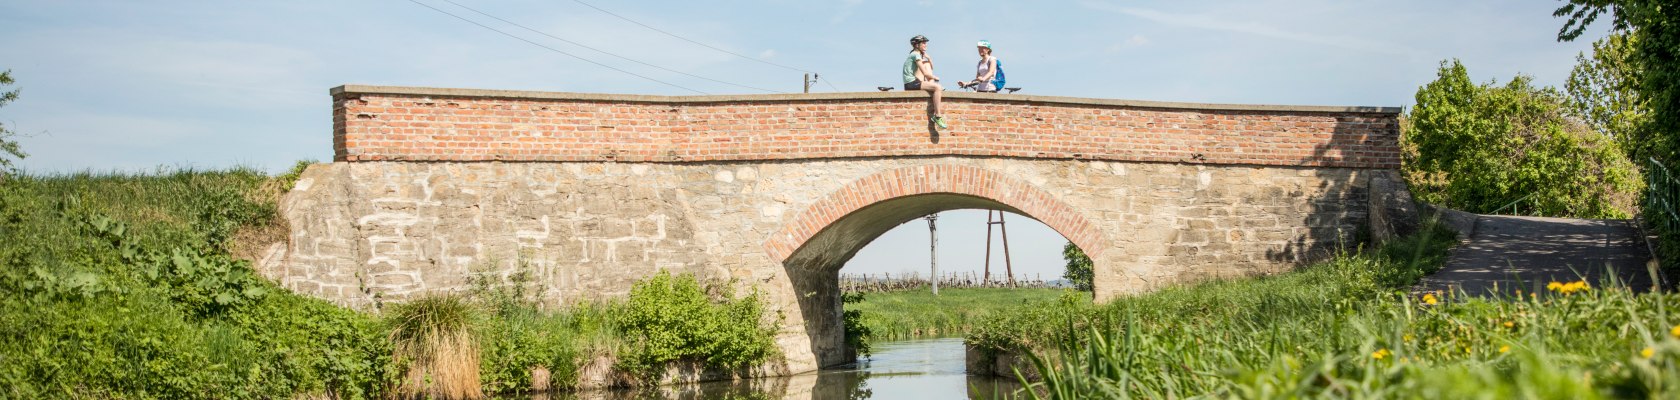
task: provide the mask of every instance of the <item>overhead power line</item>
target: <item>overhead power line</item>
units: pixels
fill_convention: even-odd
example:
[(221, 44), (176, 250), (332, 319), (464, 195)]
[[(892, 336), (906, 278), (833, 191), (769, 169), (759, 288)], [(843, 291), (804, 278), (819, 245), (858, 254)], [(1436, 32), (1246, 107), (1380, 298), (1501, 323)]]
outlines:
[(629, 22), (660, 33), (704, 47), (745, 59), (765, 64), (798, 72), (812, 73), (815, 74), (816, 72), (771, 62), (757, 58), (744, 55), (738, 53), (713, 46), (662, 30), (606, 10), (579, 0), (572, 0), (585, 6)]
[(503, 18), (498, 17), (451, 0), (442, 0), (445, 2), (495, 20), (511, 25), (569, 44), (627, 61), (662, 70), (695, 78), (713, 82), (747, 89), (773, 93), (787, 93), (780, 91), (761, 88), (720, 80), (668, 68), (634, 59), (616, 54), (562, 38)]
[(530, 44), (545, 49), (605, 68), (622, 73), (669, 86), (692, 92), (703, 94), (710, 94), (701, 91), (631, 72), (579, 56), (509, 33), (429, 5), (416, 0), (407, 0), (410, 2), (469, 23)]

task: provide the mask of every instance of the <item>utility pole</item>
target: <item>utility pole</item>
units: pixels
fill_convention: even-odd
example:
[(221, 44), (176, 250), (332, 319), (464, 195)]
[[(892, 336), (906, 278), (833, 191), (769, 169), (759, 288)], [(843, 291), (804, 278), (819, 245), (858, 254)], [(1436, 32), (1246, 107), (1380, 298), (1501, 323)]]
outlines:
[(802, 79), (803, 83), (803, 93), (808, 93), (811, 86), (815, 83), (817, 79), (820, 79), (820, 74), (814, 75), (810, 73), (806, 73)]
[(930, 260), (932, 276), (931, 282), (932, 294), (937, 297), (939, 288), (937, 262), (937, 236), (936, 225), (937, 213), (928, 215), (924, 218), (927, 220), (930, 232)]
[[(988, 232), (986, 252), (986, 258), (983, 282), (989, 283), (990, 279), (989, 271), (990, 259), (992, 225), (997, 225), (1002, 235), (1006, 269), (1007, 281), (1010, 286), (1014, 286), (1014, 282), (1012, 271), (1012, 264), (1009, 253), (1007, 238), (1007, 231), (1004, 222), (1004, 213), (1000, 210), (988, 210)], [(992, 219), (995, 212), (996, 220)]]

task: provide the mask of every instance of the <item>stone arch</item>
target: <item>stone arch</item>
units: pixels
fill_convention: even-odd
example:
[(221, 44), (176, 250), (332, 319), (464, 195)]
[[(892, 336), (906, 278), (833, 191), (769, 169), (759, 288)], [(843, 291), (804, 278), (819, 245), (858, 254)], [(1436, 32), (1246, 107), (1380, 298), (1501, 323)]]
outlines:
[(854, 181), (813, 203), (766, 240), (763, 246), (773, 261), (785, 262), (814, 237), (837, 221), (865, 208), (890, 199), (921, 195), (956, 195), (974, 197), (1002, 204), (1004, 209), (1036, 219), (1066, 237), (1095, 259), (1106, 249), (1100, 229), (1076, 210), (1049, 193), (1025, 181), (995, 171), (963, 165), (937, 164), (906, 167), (880, 172)]
[(839, 269), (863, 247), (893, 227), (931, 213), (956, 209), (999, 209), (1034, 218), (1069, 239), (1100, 264), (1100, 254), (1107, 249), (1106, 237), (1094, 222), (1050, 193), (1024, 180), (995, 171), (963, 165), (936, 164), (900, 168), (879, 172), (848, 183), (808, 206), (762, 245), (772, 259), (782, 264), (793, 287), (806, 335), (818, 365), (824, 367), (851, 362), (856, 356), (845, 346), (838, 278)]

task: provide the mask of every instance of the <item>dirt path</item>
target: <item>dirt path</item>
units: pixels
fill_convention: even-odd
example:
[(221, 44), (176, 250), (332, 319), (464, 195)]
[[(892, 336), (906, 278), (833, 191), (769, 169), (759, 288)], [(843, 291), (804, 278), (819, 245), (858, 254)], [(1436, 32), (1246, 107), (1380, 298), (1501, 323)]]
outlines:
[(1460, 290), (1473, 295), (1487, 294), (1496, 289), (1504, 293), (1540, 291), (1551, 281), (1568, 282), (1584, 278), (1596, 287), (1610, 272), (1636, 290), (1647, 291), (1653, 286), (1646, 265), (1651, 257), (1642, 239), (1630, 220), (1594, 220), (1483, 215), (1478, 216), (1470, 237), (1454, 249), (1443, 269), (1422, 280), (1417, 287), (1418, 291)]

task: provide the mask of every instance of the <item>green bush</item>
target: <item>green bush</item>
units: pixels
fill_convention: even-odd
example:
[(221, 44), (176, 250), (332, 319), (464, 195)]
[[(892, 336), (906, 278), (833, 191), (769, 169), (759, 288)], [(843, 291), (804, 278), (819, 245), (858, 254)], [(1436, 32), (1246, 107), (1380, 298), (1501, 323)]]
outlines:
[(1066, 263), (1063, 278), (1071, 282), (1076, 290), (1088, 292), (1093, 291), (1093, 277), (1092, 260), (1078, 247), (1070, 241), (1064, 245), (1063, 256)]
[(851, 305), (864, 303), (866, 299), (865, 293), (859, 292), (842, 293), (841, 298), (843, 306), (842, 319), (846, 344), (850, 348), (860, 356), (867, 357), (872, 354), (871, 344), (873, 337), (873, 329), (865, 322), (864, 311), (857, 309)]
[(674, 361), (699, 361), (710, 367), (736, 369), (755, 365), (769, 359), (777, 350), (773, 338), (780, 322), (766, 318), (764, 307), (756, 292), (737, 299), (729, 285), (713, 285), (703, 288), (692, 274), (673, 276), (662, 270), (657, 274), (634, 285), (627, 301), (618, 311), (615, 323), (617, 330), (628, 336), (629, 348), (620, 353), (620, 368), (653, 377), (656, 369)]
[(1529, 77), (1519, 75), (1503, 86), (1472, 83), (1464, 66), (1455, 60), (1450, 63), (1443, 62), (1436, 80), (1417, 90), (1416, 105), (1406, 117), (1402, 132), (1403, 170), (1413, 193), (1419, 200), (1475, 213), (1499, 212), (1540, 216), (1588, 218), (1626, 218), (1632, 214), (1643, 184), (1637, 170), (1611, 138), (1590, 128), (1571, 112), (1564, 97), (1554, 89), (1533, 87)]
[[(616, 336), (610, 329), (607, 306), (592, 304), (580, 304), (558, 311), (544, 311), (538, 298), (539, 288), (531, 277), (527, 265), (521, 263), (518, 271), (503, 279), (491, 273), (481, 273), (473, 278), (471, 297), (489, 312), (476, 322), (475, 330), (479, 333), (482, 358), (481, 372), (486, 393), (510, 394), (521, 393), (535, 387), (563, 389), (577, 385), (578, 368), (592, 348), (601, 344), (592, 342)], [(549, 371), (549, 382), (532, 382), (532, 372), (535, 367)]]
[(531, 374), (532, 368), (542, 368), (550, 372), (550, 380), (542, 386), (562, 389), (576, 386), (577, 368), (582, 356), (580, 338), (581, 324), (572, 317), (579, 313), (574, 311), (560, 314), (529, 314), (494, 316), (480, 323), (481, 372), (486, 392), (506, 394), (521, 393), (535, 386)]

